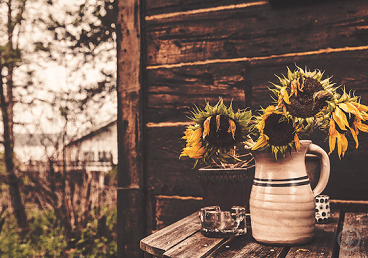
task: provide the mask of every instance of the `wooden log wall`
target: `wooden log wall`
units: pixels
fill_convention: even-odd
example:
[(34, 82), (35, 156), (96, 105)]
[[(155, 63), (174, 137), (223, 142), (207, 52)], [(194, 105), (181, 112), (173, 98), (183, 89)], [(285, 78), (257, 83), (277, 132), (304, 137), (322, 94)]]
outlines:
[[(178, 158), (185, 143), (181, 138), (188, 123), (189, 109), (195, 104), (203, 107), (205, 99), (214, 105), (221, 95), (228, 104), (231, 100), (235, 109), (250, 107), (254, 111), (271, 103), (269, 88), (270, 82), (279, 83), (275, 75), (287, 74), (286, 66), (295, 70), (295, 64), (300, 67), (325, 71), (325, 77), (333, 76), (332, 81), (339, 85), (345, 85), (347, 90), (356, 89), (355, 93), (362, 96), (362, 103), (368, 103), (368, 2), (364, 0), (333, 0), (309, 1), (205, 0), (201, 1), (189, 0), (142, 0), (142, 27), (141, 72), (143, 99), (143, 128), (143, 155), (144, 187), (150, 194), (147, 198), (146, 206), (151, 208), (150, 220), (151, 230), (156, 230), (195, 211), (201, 206), (199, 184), (197, 171), (192, 169), (193, 161), (185, 158)], [(360, 146), (356, 151), (354, 141), (349, 140), (349, 148), (344, 158), (339, 160), (336, 153), (331, 154), (331, 176), (330, 181), (324, 193), (330, 195), (332, 199), (357, 200), (368, 200), (368, 164), (364, 161), (368, 154), (368, 135), (362, 132), (359, 136)], [(312, 139), (316, 143), (328, 151), (328, 147), (322, 135), (317, 133)], [(186, 199), (190, 204), (184, 206)]]

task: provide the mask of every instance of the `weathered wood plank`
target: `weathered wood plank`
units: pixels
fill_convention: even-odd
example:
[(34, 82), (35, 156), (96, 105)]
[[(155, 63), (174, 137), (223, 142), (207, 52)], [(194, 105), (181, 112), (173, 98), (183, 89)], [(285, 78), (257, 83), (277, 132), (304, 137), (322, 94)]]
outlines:
[(340, 245), (339, 257), (368, 257), (368, 213), (345, 213), (345, 216), (342, 233), (338, 235), (338, 241)]
[(178, 126), (176, 127), (151, 127), (147, 128), (147, 143), (146, 147), (147, 151), (147, 159), (146, 174), (148, 187), (153, 188), (156, 195), (169, 195), (192, 196), (201, 196), (200, 184), (197, 169), (193, 169), (194, 160), (184, 157), (179, 160), (179, 156), (186, 143), (181, 139), (186, 126)]
[(262, 258), (263, 257), (279, 257), (281, 253), (283, 253), (284, 248), (281, 246), (264, 245), (257, 242), (252, 238), (251, 231), (249, 228), (247, 234), (237, 237), (231, 239), (215, 251), (207, 256), (209, 258), (214, 258), (231, 257), (235, 258), (252, 257)]
[(184, 121), (189, 121), (186, 116), (191, 116), (190, 110), (194, 108), (194, 104), (203, 109), (205, 105), (205, 101), (209, 101), (213, 105), (217, 103), (221, 95), (228, 106), (232, 100), (234, 110), (243, 109), (250, 105), (251, 99), (250, 67), (248, 62), (238, 62), (236, 63), (214, 64), (178, 67), (170, 69), (155, 69), (146, 71), (147, 83), (147, 122)]
[(273, 8), (271, 4), (256, 5), (245, 8), (239, 8), (210, 12), (191, 14), (185, 14), (168, 18), (146, 20), (147, 30), (147, 65), (174, 64), (184, 62), (191, 62), (200, 60), (225, 59), (232, 58), (265, 56), (297, 52), (313, 51), (321, 49), (361, 46), (368, 45), (367, 37), (368, 33), (366, 15), (368, 8), (368, 3), (363, 0), (355, 0), (353, 1), (337, 1), (332, 4), (327, 2), (298, 6), (286, 6), (282, 8)]
[(228, 1), (220, 0), (204, 0), (200, 1), (194, 0), (189, 0), (185, 1), (179, 0), (157, 0), (153, 1), (147, 0), (145, 1), (146, 7), (146, 15), (153, 15), (171, 13), (176, 12), (180, 12), (192, 10), (215, 7), (226, 5), (242, 4), (243, 3), (256, 2), (253, 0), (226, 0)]
[(164, 253), (163, 257), (170, 258), (184, 258), (188, 257), (193, 258), (200, 258), (204, 257), (219, 246), (228, 241), (228, 239), (220, 238), (212, 238), (203, 236), (199, 231), (197, 233), (180, 243), (176, 246)]
[(335, 208), (333, 209), (338, 209), (341, 211), (345, 213), (348, 212), (363, 212), (368, 213), (368, 201), (366, 200), (337, 200), (332, 199), (331, 201), (330, 199), (331, 207)]
[(144, 204), (143, 200), (145, 200), (143, 192), (139, 189), (121, 189), (117, 188), (117, 235), (118, 253), (121, 254), (119, 257), (142, 257), (143, 253), (139, 246), (139, 242), (143, 237), (147, 235), (145, 225), (146, 227)]
[(216, 102), (219, 96), (223, 96), (228, 103), (233, 98), (234, 108), (240, 108), (251, 107), (255, 110), (273, 103), (268, 88), (272, 86), (270, 82), (278, 83), (277, 75), (286, 74), (287, 65), (292, 70), (296, 69), (295, 64), (303, 68), (307, 66), (310, 70), (319, 69), (325, 72), (325, 78), (333, 76), (331, 80), (338, 85), (344, 85), (348, 91), (352, 89), (356, 91), (355, 94), (362, 96), (362, 103), (368, 103), (368, 77), (364, 69), (368, 64), (368, 49), (363, 50), (344, 50), (328, 53), (297, 55), (293, 56), (269, 57), (265, 59), (250, 59), (251, 67), (248, 62), (233, 62), (209, 64), (157, 69), (147, 71), (147, 122), (185, 121), (193, 104), (200, 105), (206, 99), (212, 102)]
[(199, 231), (201, 226), (199, 216), (197, 211), (191, 215), (155, 233), (145, 238), (140, 241), (140, 246), (142, 250), (151, 254), (155, 256), (161, 257), (165, 252), (185, 239)]
[(117, 84), (118, 106), (118, 116), (117, 120), (118, 128), (118, 193), (117, 205), (118, 213), (117, 219), (118, 223), (117, 234), (118, 257), (143, 257), (143, 253), (139, 246), (139, 241), (145, 236), (146, 232), (145, 214), (146, 214), (143, 171), (142, 152), (143, 141), (142, 140), (142, 88), (140, 75), (141, 73), (141, 16), (140, 10), (141, 0), (126, 0), (117, 2), (118, 11), (117, 16), (117, 41), (118, 67)]
[(159, 230), (191, 214), (196, 211), (200, 210), (202, 206), (203, 201), (201, 197), (181, 196), (165, 196), (161, 195), (155, 197), (156, 201), (156, 230)]
[(339, 211), (335, 211), (331, 213), (331, 219), (329, 223), (325, 224), (316, 224), (315, 234), (314, 238), (312, 242), (308, 244), (297, 246), (292, 246), (287, 254), (286, 258), (309, 257), (313, 258), (318, 257), (333, 257), (334, 251), (334, 247), (335, 245), (335, 253), (337, 250), (337, 246), (336, 239), (338, 232), (337, 232), (339, 221), (340, 213)]

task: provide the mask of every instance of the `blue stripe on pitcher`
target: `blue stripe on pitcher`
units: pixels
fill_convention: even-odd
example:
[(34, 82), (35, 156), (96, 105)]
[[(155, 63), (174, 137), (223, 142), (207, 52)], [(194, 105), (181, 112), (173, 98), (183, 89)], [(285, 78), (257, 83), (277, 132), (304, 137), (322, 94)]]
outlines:
[(309, 184), (309, 180), (308, 176), (304, 176), (302, 177), (286, 179), (266, 179), (254, 178), (253, 185), (257, 186), (274, 187), (285, 187), (298, 186), (305, 185)]

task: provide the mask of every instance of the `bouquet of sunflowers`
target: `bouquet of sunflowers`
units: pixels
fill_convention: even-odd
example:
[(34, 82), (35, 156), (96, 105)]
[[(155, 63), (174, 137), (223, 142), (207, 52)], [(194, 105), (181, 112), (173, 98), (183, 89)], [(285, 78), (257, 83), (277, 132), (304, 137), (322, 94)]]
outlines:
[(250, 148), (254, 151), (262, 151), (267, 150), (273, 153), (276, 159), (283, 156), (293, 148), (298, 151), (300, 147), (300, 138), (311, 133), (316, 129), (321, 130), (326, 133), (331, 155), (337, 144), (337, 151), (340, 158), (344, 155), (348, 147), (347, 135), (351, 135), (355, 141), (358, 149), (358, 137), (359, 131), (368, 132), (368, 125), (361, 122), (368, 120), (368, 106), (361, 104), (360, 99), (351, 92), (347, 93), (345, 89), (341, 89), (330, 82), (330, 78), (323, 79), (323, 72), (316, 70), (312, 72), (298, 67), (293, 73), (288, 67), (287, 76), (278, 77), (280, 85), (274, 84), (270, 90), (273, 94), (274, 103), (266, 108), (261, 110), (259, 115), (253, 116), (250, 111), (239, 111), (235, 114), (231, 107), (226, 108), (221, 99), (213, 108), (208, 102), (205, 110), (198, 109), (193, 114), (194, 125), (188, 127), (183, 138), (187, 140), (187, 144), (180, 156), (188, 156), (204, 163), (209, 164), (216, 158), (225, 163), (236, 163), (242, 161), (234, 154), (234, 150), (238, 150)]
[(192, 111), (193, 117), (190, 118), (195, 123), (187, 127), (183, 139), (186, 139), (187, 143), (180, 156), (187, 156), (196, 160), (195, 167), (199, 161), (209, 165), (211, 164), (220, 167), (245, 167), (252, 159), (250, 152), (244, 153), (244, 143), (251, 139), (250, 136), (254, 126), (252, 122), (253, 117), (251, 111), (241, 110), (234, 112), (231, 105), (227, 108), (224, 104), (221, 98), (215, 106), (211, 106), (208, 102), (204, 109), (197, 108)]

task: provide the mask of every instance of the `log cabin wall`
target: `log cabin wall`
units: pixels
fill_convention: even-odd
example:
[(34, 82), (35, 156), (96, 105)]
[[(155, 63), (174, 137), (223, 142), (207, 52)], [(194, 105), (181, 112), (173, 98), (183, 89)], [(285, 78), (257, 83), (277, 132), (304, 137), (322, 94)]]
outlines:
[[(141, 74), (141, 102), (142, 126), (137, 133), (142, 135), (142, 183), (146, 213), (146, 232), (159, 229), (201, 208), (201, 196), (197, 171), (192, 169), (193, 160), (178, 157), (185, 143), (181, 138), (188, 123), (189, 110), (195, 105), (203, 106), (205, 99), (214, 105), (221, 95), (227, 104), (232, 100), (234, 109), (250, 107), (255, 113), (261, 106), (265, 107), (272, 102), (269, 88), (270, 82), (279, 83), (275, 75), (287, 74), (286, 66), (294, 71), (295, 65), (325, 71), (325, 78), (332, 76), (332, 81), (338, 85), (345, 85), (347, 90), (354, 89), (356, 94), (362, 96), (362, 103), (368, 103), (368, 2), (364, 0), (285, 1), (209, 0), (198, 1), (194, 0), (130, 0), (141, 12)], [(354, 141), (349, 138), (349, 148), (344, 158), (340, 161), (335, 152), (331, 154), (331, 177), (324, 194), (328, 194), (332, 199), (357, 200), (368, 200), (368, 164), (365, 159), (368, 155), (368, 135), (362, 132), (359, 136), (360, 147), (356, 150)], [(317, 133), (311, 139), (327, 151), (329, 146), (324, 140), (324, 136)], [(125, 178), (124, 171), (119, 169), (120, 178)], [(121, 105), (121, 114), (127, 108)], [(125, 149), (121, 154), (128, 153)]]

